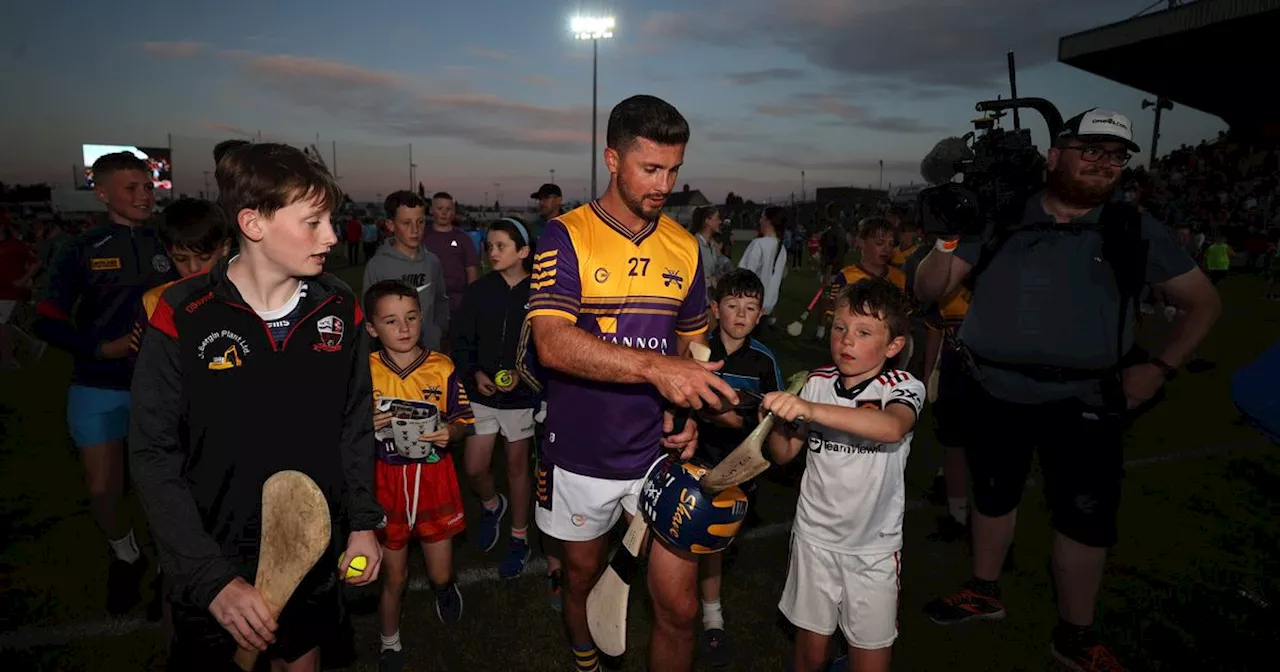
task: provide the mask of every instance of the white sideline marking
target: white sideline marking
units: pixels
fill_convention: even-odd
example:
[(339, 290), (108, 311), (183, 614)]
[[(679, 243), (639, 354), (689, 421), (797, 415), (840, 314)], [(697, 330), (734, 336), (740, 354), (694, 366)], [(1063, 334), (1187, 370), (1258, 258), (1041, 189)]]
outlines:
[[(27, 627), (0, 633), (0, 651), (23, 650), (60, 645), (96, 638), (125, 636), (143, 631), (159, 629), (159, 624), (147, 621), (144, 617), (132, 615), (126, 617), (102, 619), (49, 627)], [(1164, 454), (1157, 456), (1127, 460), (1124, 465), (1127, 470), (1157, 464), (1195, 460), (1244, 449), (1271, 445), (1263, 439), (1251, 439), (1224, 444)], [(497, 567), (478, 567), (460, 570), (456, 575), (460, 587), (499, 582)], [(783, 535), (790, 531), (791, 520), (759, 526), (747, 531), (738, 538), (739, 543)], [(535, 576), (545, 573), (546, 565), (545, 557), (536, 557), (529, 562), (522, 577)], [(911, 512), (934, 508), (933, 504), (923, 499), (907, 500), (906, 511)], [(430, 589), (427, 580), (420, 576), (411, 579), (408, 589), (419, 593)], [(1028, 479), (1027, 488), (1039, 486), (1037, 479)]]

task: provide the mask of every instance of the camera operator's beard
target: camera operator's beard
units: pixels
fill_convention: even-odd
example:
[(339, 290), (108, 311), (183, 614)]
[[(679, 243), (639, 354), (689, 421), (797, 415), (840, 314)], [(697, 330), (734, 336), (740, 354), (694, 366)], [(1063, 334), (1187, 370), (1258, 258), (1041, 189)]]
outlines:
[(1119, 172), (1107, 184), (1101, 185), (1074, 179), (1063, 167), (1050, 172), (1048, 189), (1066, 203), (1082, 207), (1093, 207), (1107, 203), (1113, 199), (1114, 193), (1119, 181)]

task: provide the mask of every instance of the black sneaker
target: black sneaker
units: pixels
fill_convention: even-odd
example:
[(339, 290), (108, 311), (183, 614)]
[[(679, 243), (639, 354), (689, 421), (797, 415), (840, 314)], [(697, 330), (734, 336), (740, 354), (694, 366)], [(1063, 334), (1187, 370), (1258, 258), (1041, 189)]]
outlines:
[(452, 582), (445, 589), (436, 591), (436, 612), (441, 621), (446, 624), (453, 624), (460, 620), (463, 610), (463, 599), (456, 582)]
[(713, 667), (724, 667), (729, 665), (731, 661), (731, 650), (729, 637), (723, 629), (715, 628), (702, 632), (700, 658), (707, 665)]
[(998, 595), (992, 595), (975, 589), (972, 581), (955, 594), (936, 599), (925, 606), (924, 610), (931, 620), (940, 625), (948, 625), (957, 624), (972, 620), (999, 620), (1004, 618), (1005, 614), (1004, 606)]
[(108, 591), (107, 608), (109, 613), (113, 615), (122, 615), (134, 608), (141, 600), (140, 583), (149, 565), (146, 555), (140, 555), (138, 559), (131, 563), (113, 557), (109, 566), (108, 579)]
[(378, 672), (401, 672), (405, 666), (405, 654), (403, 650), (384, 649), (379, 653)]

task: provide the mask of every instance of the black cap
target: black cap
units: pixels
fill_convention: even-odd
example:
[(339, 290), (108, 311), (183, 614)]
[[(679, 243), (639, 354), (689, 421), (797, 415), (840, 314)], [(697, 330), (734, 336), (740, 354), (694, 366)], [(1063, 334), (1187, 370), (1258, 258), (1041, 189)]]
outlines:
[(561, 189), (557, 185), (550, 183), (545, 183), (534, 193), (529, 197), (532, 199), (542, 199), (551, 196), (563, 196)]

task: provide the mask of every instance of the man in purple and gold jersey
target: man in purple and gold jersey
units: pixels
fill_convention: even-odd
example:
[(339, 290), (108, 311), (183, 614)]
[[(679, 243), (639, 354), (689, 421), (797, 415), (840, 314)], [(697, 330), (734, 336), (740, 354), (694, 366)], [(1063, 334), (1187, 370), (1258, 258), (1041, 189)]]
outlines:
[[(677, 432), (668, 404), (697, 408), (738, 402), (735, 391), (714, 373), (723, 363), (701, 364), (685, 356), (692, 341), (705, 342), (707, 305), (704, 276), (696, 239), (672, 219), (659, 214), (678, 176), (689, 134), (687, 122), (673, 106), (652, 96), (635, 96), (620, 103), (610, 114), (604, 158), (611, 177), (605, 196), (548, 222), (538, 246), (532, 278), (529, 319), (538, 358), (546, 373), (546, 436), (539, 465), (536, 523), (544, 533), (563, 542), (567, 573), (563, 612), (577, 667), (582, 672), (597, 670), (599, 665), (586, 620), (586, 599), (605, 562), (608, 533), (622, 515), (633, 516), (641, 483), (664, 448), (691, 458), (696, 442), (696, 423), (690, 422)], [(678, 672), (692, 669), (697, 567), (692, 556), (658, 542), (650, 545), (648, 585), (656, 607), (649, 654), (651, 669)]]

